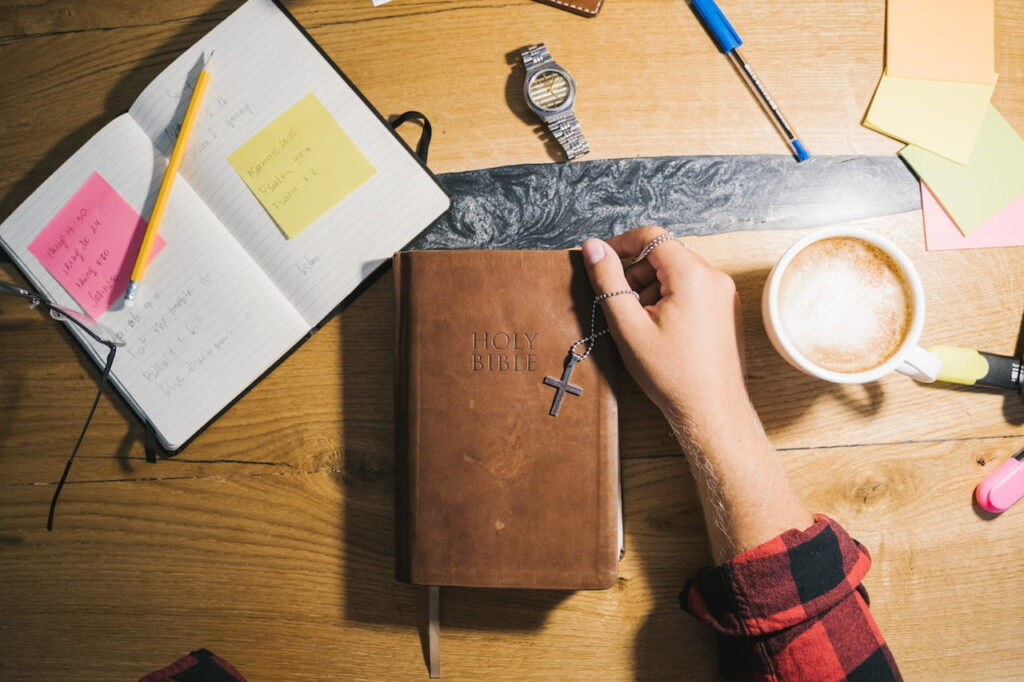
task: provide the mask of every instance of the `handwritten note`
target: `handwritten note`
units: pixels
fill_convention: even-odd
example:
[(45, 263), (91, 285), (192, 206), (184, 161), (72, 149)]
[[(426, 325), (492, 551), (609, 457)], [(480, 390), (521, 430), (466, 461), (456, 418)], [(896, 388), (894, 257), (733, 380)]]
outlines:
[[(50, 221), (28, 247), (50, 274), (59, 282), (90, 317), (97, 319), (124, 294), (146, 227), (146, 222), (99, 173), (94, 173)], [(165, 241), (158, 236), (151, 251), (151, 259), (163, 248)]]
[(294, 238), (316, 220), (375, 175), (377, 171), (312, 92), (228, 156), (229, 162), (288, 238)]

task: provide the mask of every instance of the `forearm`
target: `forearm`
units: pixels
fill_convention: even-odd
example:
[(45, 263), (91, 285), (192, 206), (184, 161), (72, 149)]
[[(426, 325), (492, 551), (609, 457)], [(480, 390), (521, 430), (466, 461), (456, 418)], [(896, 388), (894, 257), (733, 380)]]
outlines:
[[(870, 565), (869, 553), (837, 524), (822, 516), (815, 520), (792, 489), (780, 461), (767, 438), (745, 391), (739, 303), (734, 282), (656, 227), (646, 227), (615, 237), (608, 244), (592, 239), (583, 244), (583, 254), (595, 293), (637, 290), (639, 297), (615, 296), (603, 301), (605, 316), (626, 367), (649, 398), (662, 409), (678, 437), (696, 479), (716, 565), (697, 572), (680, 595), (683, 607), (717, 632), (721, 639), (721, 671), (730, 678), (746, 680), (899, 680), (898, 671), (869, 611), (861, 582)], [(626, 275), (619, 256), (637, 263)]]
[(824, 517), (813, 518), (793, 490), (746, 394), (712, 410), (705, 406), (688, 418), (675, 414), (676, 430), (696, 480), (716, 566), (698, 572), (682, 591), (681, 604), (719, 634), (720, 670), (724, 678), (740, 680), (900, 680), (900, 673), (869, 610), (861, 581), (870, 564), (869, 554), (836, 523)]
[(666, 415), (679, 441), (695, 479), (715, 562), (721, 563), (790, 529), (805, 529), (814, 523), (813, 517), (793, 490), (781, 463), (744, 391), (726, 400), (719, 406), (708, 405), (700, 415), (689, 415), (678, 409), (667, 410)]

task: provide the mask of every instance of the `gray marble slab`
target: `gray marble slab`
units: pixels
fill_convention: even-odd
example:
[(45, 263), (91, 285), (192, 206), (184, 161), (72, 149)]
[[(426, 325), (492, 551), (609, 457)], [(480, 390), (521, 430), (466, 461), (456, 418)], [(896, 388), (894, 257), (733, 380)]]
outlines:
[(919, 185), (905, 165), (895, 156), (822, 156), (797, 164), (791, 156), (760, 155), (756, 156), (705, 156), (637, 158), (510, 166), (438, 176), (453, 196), (452, 210), (410, 244), (409, 249), (550, 249), (574, 247), (590, 236), (606, 238), (641, 225), (658, 224), (680, 235), (703, 235), (731, 231), (814, 227), (920, 209)]

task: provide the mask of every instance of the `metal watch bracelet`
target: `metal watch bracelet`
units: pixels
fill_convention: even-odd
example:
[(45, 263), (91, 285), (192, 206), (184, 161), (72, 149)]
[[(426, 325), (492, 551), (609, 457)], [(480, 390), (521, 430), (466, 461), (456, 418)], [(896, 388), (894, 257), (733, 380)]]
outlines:
[(578, 121), (572, 112), (568, 112), (564, 117), (547, 122), (548, 127), (565, 152), (569, 161), (589, 153), (589, 146), (581, 131)]
[[(578, 121), (573, 112), (569, 111), (552, 118), (542, 118), (552, 134), (565, 152), (568, 160), (573, 160), (589, 153), (589, 145), (583, 135)], [(545, 45), (539, 44), (526, 49), (521, 54), (527, 74), (532, 70), (554, 61)]]
[(530, 69), (548, 62), (552, 62), (553, 60), (548, 50), (544, 44), (540, 44), (529, 47), (521, 53), (525, 68), (529, 71)]

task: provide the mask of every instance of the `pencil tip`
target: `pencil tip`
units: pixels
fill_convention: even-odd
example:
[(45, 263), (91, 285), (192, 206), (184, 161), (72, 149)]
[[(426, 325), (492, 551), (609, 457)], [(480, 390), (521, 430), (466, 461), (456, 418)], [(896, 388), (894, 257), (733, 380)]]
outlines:
[(125, 308), (131, 308), (134, 304), (135, 295), (138, 288), (138, 282), (131, 279), (123, 297), (123, 304)]

